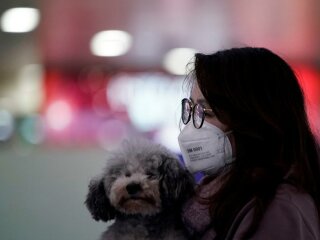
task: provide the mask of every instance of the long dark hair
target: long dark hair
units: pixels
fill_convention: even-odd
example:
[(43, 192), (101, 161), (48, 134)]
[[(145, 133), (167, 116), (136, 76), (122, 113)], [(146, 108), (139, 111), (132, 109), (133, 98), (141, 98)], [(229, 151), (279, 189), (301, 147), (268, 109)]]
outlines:
[(197, 82), (205, 98), (216, 114), (219, 120), (230, 127), (233, 131), (235, 141), (236, 159), (227, 174), (224, 175), (221, 189), (207, 200), (209, 205), (213, 221), (212, 225), (220, 238), (223, 239), (234, 218), (240, 209), (253, 197), (256, 201), (253, 220), (251, 226), (243, 238), (247, 238), (255, 232), (266, 209), (275, 194), (277, 186), (285, 181), (293, 185), (299, 190), (309, 193), (314, 200), (319, 212), (320, 206), (320, 187), (319, 150), (316, 140), (310, 128), (306, 112), (303, 93), (292, 69), (282, 58), (267, 49), (246, 47), (247, 48), (234, 48), (217, 52), (211, 55), (195, 54), (194, 70), (190, 74)]

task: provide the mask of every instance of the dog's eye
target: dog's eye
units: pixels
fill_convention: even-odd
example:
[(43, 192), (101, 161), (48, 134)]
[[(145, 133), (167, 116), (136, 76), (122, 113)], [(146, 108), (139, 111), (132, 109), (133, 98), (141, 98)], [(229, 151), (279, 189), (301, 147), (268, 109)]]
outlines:
[(148, 179), (152, 179), (157, 177), (156, 176), (155, 173), (151, 172), (147, 172), (146, 174)]
[(119, 176), (120, 175), (123, 168), (121, 165), (116, 165), (109, 169), (108, 175), (117, 176)]
[(125, 175), (126, 177), (130, 177), (131, 175), (131, 173), (130, 172), (126, 172)]

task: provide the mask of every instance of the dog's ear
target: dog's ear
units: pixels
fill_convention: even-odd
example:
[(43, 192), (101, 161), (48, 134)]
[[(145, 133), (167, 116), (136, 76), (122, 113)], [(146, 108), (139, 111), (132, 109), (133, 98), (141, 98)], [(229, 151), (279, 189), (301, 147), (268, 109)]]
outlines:
[(113, 206), (112, 206), (108, 197), (107, 197), (103, 181), (103, 179), (99, 179), (101, 180), (92, 180), (89, 185), (89, 190), (85, 203), (93, 218), (97, 221), (101, 220), (103, 221), (107, 221), (115, 218), (115, 210)]
[(175, 205), (179, 205), (192, 195), (194, 192), (195, 185), (195, 181), (193, 176), (188, 170), (183, 167), (181, 162), (176, 158), (169, 157), (164, 155), (162, 159), (162, 162), (159, 169), (161, 175), (160, 186), (161, 190), (164, 194), (169, 203)]

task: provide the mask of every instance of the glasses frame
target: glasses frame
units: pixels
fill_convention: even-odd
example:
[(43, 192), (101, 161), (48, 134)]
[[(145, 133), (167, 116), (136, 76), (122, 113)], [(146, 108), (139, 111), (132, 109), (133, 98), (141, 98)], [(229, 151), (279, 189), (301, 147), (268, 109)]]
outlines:
[[(181, 119), (183, 123), (183, 124), (187, 125), (190, 120), (192, 115), (193, 124), (196, 129), (200, 129), (202, 126), (205, 118), (207, 114), (207, 112), (212, 112), (214, 111), (210, 108), (205, 108), (202, 104), (198, 103), (194, 104), (191, 99), (187, 98), (183, 98), (181, 102), (182, 106), (181, 115)], [(198, 106), (200, 106), (203, 112), (203, 117), (201, 118), (201, 122), (199, 126), (198, 127), (195, 123), (195, 113), (194, 109)], [(187, 120), (185, 122), (183, 121), (184, 109), (183, 105), (185, 104), (186, 101), (189, 104), (190, 108), (190, 112), (189, 112)]]

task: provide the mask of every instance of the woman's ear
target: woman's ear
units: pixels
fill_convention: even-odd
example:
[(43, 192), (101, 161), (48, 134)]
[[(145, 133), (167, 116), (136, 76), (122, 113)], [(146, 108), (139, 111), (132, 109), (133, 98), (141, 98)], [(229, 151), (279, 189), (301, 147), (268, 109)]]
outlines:
[(89, 185), (89, 190), (85, 203), (88, 209), (91, 213), (93, 218), (97, 221), (101, 220), (103, 221), (107, 221), (115, 218), (115, 210), (113, 206), (112, 206), (108, 197), (107, 196), (104, 185), (103, 179), (99, 179), (101, 180), (92, 180)]

